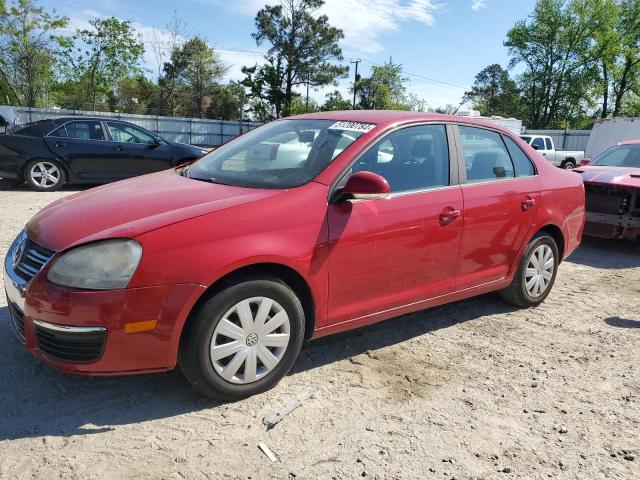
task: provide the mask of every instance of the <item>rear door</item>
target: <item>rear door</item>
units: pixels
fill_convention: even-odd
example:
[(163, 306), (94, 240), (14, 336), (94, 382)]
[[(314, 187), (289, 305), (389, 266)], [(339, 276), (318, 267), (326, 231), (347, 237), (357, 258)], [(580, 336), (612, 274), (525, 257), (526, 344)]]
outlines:
[(540, 202), (540, 181), (532, 162), (514, 141), (507, 136), (487, 128), (458, 126), (458, 144), (462, 148), (466, 167), (461, 173), (461, 177), (467, 177), (462, 187), (464, 203), (464, 220), (459, 260), (456, 275), (456, 291), (496, 281), (505, 277), (530, 229)]
[(62, 125), (45, 137), (45, 141), (51, 151), (63, 158), (71, 173), (78, 178), (90, 181), (110, 179), (111, 175), (112, 148), (106, 140), (106, 136), (101, 122), (97, 120), (74, 120)]
[(117, 178), (126, 178), (164, 170), (174, 166), (173, 161), (171, 147), (166, 143), (144, 129), (124, 122), (112, 121), (105, 121), (110, 137), (111, 143), (115, 152), (113, 164), (113, 175)]

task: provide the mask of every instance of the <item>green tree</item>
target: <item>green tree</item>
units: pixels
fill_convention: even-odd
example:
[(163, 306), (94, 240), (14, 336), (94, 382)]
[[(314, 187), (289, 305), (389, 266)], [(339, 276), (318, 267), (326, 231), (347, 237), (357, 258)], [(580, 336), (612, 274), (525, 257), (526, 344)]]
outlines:
[(243, 118), (244, 104), (246, 95), (244, 87), (239, 83), (235, 82), (231, 82), (227, 85), (216, 85), (211, 92), (211, 102), (207, 111), (207, 117), (216, 119), (227, 120), (240, 120)]
[(336, 90), (327, 94), (325, 103), (320, 107), (320, 110), (325, 111), (333, 111), (350, 110), (353, 108), (352, 103), (349, 99), (344, 98), (339, 90)]
[(170, 61), (164, 64), (164, 74), (160, 81), (161, 86), (164, 90), (164, 96), (165, 101), (173, 102), (171, 114), (176, 114), (175, 108), (180, 106), (176, 99), (170, 100), (169, 96), (181, 97), (186, 101), (182, 113), (191, 116), (204, 117), (207, 109), (207, 100), (212, 90), (228, 69), (220, 59), (218, 54), (202, 38), (195, 36), (173, 50)]
[(137, 114), (147, 114), (156, 100), (158, 93), (158, 86), (142, 75), (134, 77), (127, 77), (120, 80), (115, 91), (109, 92), (112, 99), (110, 110), (126, 113)]
[[(255, 65), (252, 67), (243, 67), (242, 72), (245, 76), (241, 83), (248, 90), (249, 110), (257, 121), (263, 122), (267, 122), (282, 116), (285, 99), (285, 87), (286, 71), (281, 57), (277, 55), (266, 57), (267, 62), (263, 65)], [(298, 94), (294, 92), (292, 97)]]
[(526, 120), (529, 127), (542, 128), (557, 126), (567, 118), (580, 112), (586, 107), (594, 107), (592, 91), (598, 77), (599, 48), (594, 48), (594, 38), (600, 30), (607, 27), (613, 0), (538, 0), (534, 10), (527, 20), (520, 21), (508, 32), (506, 43), (510, 59), (510, 67), (520, 66), (525, 69), (518, 79), (526, 111)]
[(494, 64), (487, 67), (477, 74), (475, 78), (475, 82), (470, 91), (465, 93), (464, 100), (472, 102), (474, 108), (479, 111), (481, 115), (486, 116), (497, 115), (507, 117), (520, 117), (523, 112), (523, 107), (518, 88), (516, 82), (509, 77), (509, 73), (498, 64)]
[(33, 0), (18, 0), (6, 11), (4, 1), (1, 6), (4, 13), (0, 14), (0, 78), (2, 89), (11, 103), (29, 107), (42, 106), (48, 104), (48, 97), (54, 84), (53, 68), (56, 54), (65, 39), (54, 32), (67, 25), (68, 19), (46, 11), (42, 8), (37, 6)]
[[(600, 31), (596, 37), (598, 47), (602, 50), (601, 61), (601, 68), (602, 102), (601, 117), (606, 118), (610, 112), (614, 117), (625, 113), (625, 98), (634, 92), (640, 92), (640, 0), (618, 0), (617, 4), (613, 6), (610, 12), (614, 17), (610, 22), (607, 28)], [(609, 111), (610, 98), (613, 104), (613, 110)]]
[(370, 77), (362, 77), (357, 81), (355, 85), (358, 101), (358, 106), (363, 109), (380, 109), (407, 110), (411, 108), (407, 103), (405, 83), (409, 80), (402, 73), (402, 66), (390, 61), (381, 66), (373, 66)]
[(134, 29), (130, 21), (123, 21), (111, 17), (104, 19), (93, 19), (89, 21), (91, 28), (87, 29), (77, 30), (73, 38), (73, 43), (66, 49), (65, 56), (67, 67), (65, 72), (67, 81), (75, 81), (79, 83), (86, 93), (84, 102), (94, 111), (110, 90), (116, 89), (119, 81), (129, 76), (134, 76), (141, 73), (140, 65), (144, 51), (144, 46)]
[(336, 83), (337, 79), (347, 74), (349, 68), (333, 64), (332, 61), (342, 60), (342, 52), (338, 43), (344, 36), (342, 31), (330, 26), (327, 15), (317, 15), (317, 10), (324, 4), (324, 0), (281, 0), (280, 5), (266, 6), (258, 12), (255, 20), (257, 31), (253, 36), (257, 44), (261, 45), (266, 42), (270, 45), (268, 52), (269, 57), (278, 61), (284, 73), (282, 109), (277, 114), (286, 116), (290, 114), (291, 106), (295, 95), (294, 88), (307, 83), (313, 88)]

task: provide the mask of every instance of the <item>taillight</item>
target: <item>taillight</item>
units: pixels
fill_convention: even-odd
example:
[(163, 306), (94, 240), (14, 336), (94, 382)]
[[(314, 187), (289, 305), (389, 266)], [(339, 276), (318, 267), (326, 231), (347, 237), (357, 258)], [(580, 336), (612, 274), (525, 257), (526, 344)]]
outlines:
[(580, 165), (583, 166), (587, 166), (590, 162), (591, 160), (587, 158), (583, 158), (585, 159), (580, 160)]

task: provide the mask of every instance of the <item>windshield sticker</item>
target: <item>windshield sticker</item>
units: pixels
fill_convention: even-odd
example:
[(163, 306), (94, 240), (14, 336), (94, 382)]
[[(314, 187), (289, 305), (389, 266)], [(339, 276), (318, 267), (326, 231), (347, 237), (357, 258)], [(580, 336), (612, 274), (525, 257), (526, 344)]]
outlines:
[(358, 132), (363, 133), (367, 133), (377, 126), (376, 125), (367, 123), (358, 122), (342, 121), (338, 121), (329, 127), (329, 130), (338, 130)]

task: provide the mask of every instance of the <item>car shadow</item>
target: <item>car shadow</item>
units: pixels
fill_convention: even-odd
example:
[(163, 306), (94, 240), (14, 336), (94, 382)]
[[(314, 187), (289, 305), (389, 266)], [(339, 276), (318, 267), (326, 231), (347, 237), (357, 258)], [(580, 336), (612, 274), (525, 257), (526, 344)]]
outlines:
[(566, 261), (572, 263), (593, 267), (607, 269), (622, 269), (640, 267), (640, 244), (624, 240), (606, 239), (584, 236), (581, 245)]
[[(8, 322), (8, 309), (3, 306), (0, 310), (0, 349), (3, 353), (0, 363), (0, 440), (45, 436), (62, 436), (94, 434), (112, 430), (117, 426), (165, 418), (218, 407), (220, 403), (202, 397), (192, 388), (177, 370), (161, 374), (117, 377), (86, 377), (63, 374), (43, 364), (29, 353), (15, 338)], [(492, 294), (396, 318), (371, 326), (306, 343), (296, 364), (289, 375), (294, 375), (369, 351), (376, 350), (486, 315), (508, 312), (514, 309)]]
[(610, 326), (619, 328), (632, 329), (640, 328), (640, 320), (635, 320), (622, 318), (615, 316), (617, 317), (611, 317), (604, 319), (604, 322)]
[[(0, 178), (0, 191), (30, 192), (35, 192), (25, 184), (16, 185), (7, 180)], [(101, 184), (66, 184), (58, 190), (62, 192), (69, 191), (69, 192), (82, 191), (95, 187), (99, 186)]]

